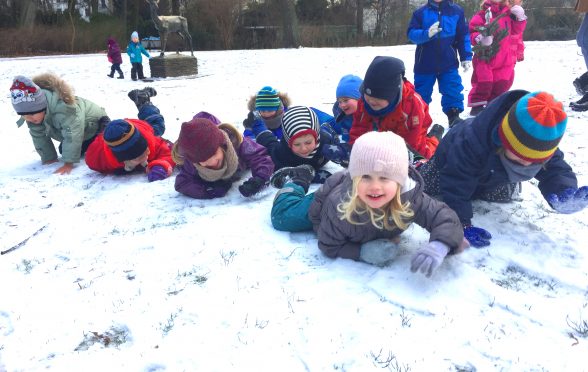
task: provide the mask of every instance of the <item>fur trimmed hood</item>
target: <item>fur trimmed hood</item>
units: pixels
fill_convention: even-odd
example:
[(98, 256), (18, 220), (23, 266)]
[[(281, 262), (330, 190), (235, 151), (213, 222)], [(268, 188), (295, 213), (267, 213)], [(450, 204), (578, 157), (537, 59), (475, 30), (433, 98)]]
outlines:
[(234, 148), (238, 151), (238, 150), (240, 146), (243, 141), (243, 138), (239, 131), (231, 124), (227, 123), (222, 123), (217, 126), (223, 131), (226, 132)]
[[(279, 92), (278, 95), (285, 109), (291, 105), (291, 101), (287, 93), (285, 93)], [(257, 95), (252, 95), (254, 96), (251, 96), (248, 102), (247, 106), (250, 112), (252, 112), (256, 111), (255, 107), (255, 103)]]
[(60, 98), (67, 104), (70, 105), (75, 103), (76, 99), (73, 88), (61, 78), (53, 73), (44, 73), (33, 77), (33, 80), (40, 88), (52, 91), (58, 93)]

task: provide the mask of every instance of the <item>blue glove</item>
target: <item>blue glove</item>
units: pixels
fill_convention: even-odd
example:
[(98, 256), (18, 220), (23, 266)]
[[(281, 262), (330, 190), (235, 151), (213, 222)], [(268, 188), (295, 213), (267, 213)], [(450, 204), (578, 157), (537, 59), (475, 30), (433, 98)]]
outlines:
[(311, 183), (321, 184), (325, 184), (324, 183), (328, 177), (330, 177), (332, 174), (328, 171), (322, 169), (315, 172), (315, 175)]
[(482, 228), (476, 227), (469, 225), (464, 225), (464, 236), (473, 247), (479, 248), (484, 247), (490, 245), (490, 240), (492, 236), (489, 232)]
[(131, 58), (134, 58), (135, 56), (134, 52), (133, 54), (132, 52), (130, 55)]
[(254, 137), (256, 137), (261, 133), (264, 131), (268, 130), (263, 121), (258, 119), (254, 121), (251, 127), (251, 130), (254, 135)]
[(588, 204), (588, 186), (583, 186), (578, 189), (574, 188), (569, 188), (558, 194), (552, 194), (548, 195), (547, 200), (552, 207), (552, 208), (561, 213), (568, 214), (577, 212), (585, 208)]
[(327, 159), (342, 166), (346, 167), (349, 162), (350, 148), (349, 144), (345, 143), (335, 144), (327, 145), (323, 146), (322, 151), (322, 155)]
[(156, 165), (152, 167), (148, 173), (148, 178), (149, 182), (157, 181), (165, 179), (168, 175), (167, 172), (164, 167), (159, 165)]

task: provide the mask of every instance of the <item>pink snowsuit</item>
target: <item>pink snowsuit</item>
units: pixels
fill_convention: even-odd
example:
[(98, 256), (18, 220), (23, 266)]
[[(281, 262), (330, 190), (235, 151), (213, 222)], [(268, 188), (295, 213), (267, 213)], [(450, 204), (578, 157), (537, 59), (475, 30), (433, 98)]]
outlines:
[(474, 54), (473, 61), (472, 88), (468, 96), (468, 106), (473, 107), (486, 105), (492, 100), (501, 94), (509, 90), (514, 81), (514, 70), (516, 62), (523, 60), (523, 47), (522, 37), (526, 24), (526, 20), (518, 21), (510, 12), (510, 8), (505, 5), (486, 0), (482, 10), (474, 14), (469, 24), (470, 36), (472, 45), (476, 45), (476, 38), (480, 33), (475, 29), (486, 24), (485, 13), (486, 9), (490, 8), (492, 13), (491, 21), (502, 13), (507, 14), (498, 20), (499, 30), (506, 29), (508, 33), (506, 37), (500, 41), (500, 45), (497, 53), (492, 59), (485, 61), (480, 59)]

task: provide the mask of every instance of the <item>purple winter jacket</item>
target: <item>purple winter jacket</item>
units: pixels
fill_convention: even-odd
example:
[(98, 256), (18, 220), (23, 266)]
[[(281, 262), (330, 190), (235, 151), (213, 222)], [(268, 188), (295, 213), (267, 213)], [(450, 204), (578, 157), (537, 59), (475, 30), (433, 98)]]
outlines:
[(239, 159), (239, 165), (237, 171), (231, 179), (211, 182), (203, 180), (199, 175), (194, 165), (190, 162), (185, 162), (179, 166), (179, 173), (176, 177), (175, 184), (176, 191), (196, 199), (211, 199), (221, 197), (225, 195), (231, 187), (233, 182), (237, 181), (240, 177), (242, 172), (251, 168), (252, 177), (257, 177), (267, 182), (274, 170), (274, 165), (268, 153), (266, 148), (260, 145), (248, 138), (243, 138), (235, 127), (229, 124), (222, 124), (218, 126), (228, 134), (232, 144), (236, 151)]
[(121, 54), (120, 47), (116, 41), (112, 38), (108, 38), (108, 53), (107, 53), (109, 60), (111, 63), (122, 64), (122, 58)]

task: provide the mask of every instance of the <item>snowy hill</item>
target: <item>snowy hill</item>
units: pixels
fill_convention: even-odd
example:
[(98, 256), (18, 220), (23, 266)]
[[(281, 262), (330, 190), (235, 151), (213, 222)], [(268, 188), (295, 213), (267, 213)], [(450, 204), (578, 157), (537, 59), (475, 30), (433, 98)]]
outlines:
[[(532, 182), (524, 183), (520, 202), (505, 204), (475, 203), (474, 224), (488, 229), (494, 236), (490, 248), (466, 250), (463, 254), (448, 258), (431, 279), (409, 272), (410, 255), (428, 240), (428, 233), (415, 226), (402, 235), (402, 254), (385, 269), (343, 259), (332, 260), (321, 255), (313, 233), (284, 233), (273, 230), (269, 214), (275, 190), (270, 188), (251, 199), (244, 199), (234, 185), (226, 198), (208, 201), (190, 199), (175, 192), (172, 178), (150, 184), (143, 175), (117, 177), (98, 174), (79, 163), (70, 176), (52, 175), (57, 165), (42, 166), (25, 128), (18, 129), (8, 93), (13, 75), (33, 75), (50, 69), (75, 86), (77, 94), (104, 106), (111, 118), (135, 117), (136, 109), (125, 93), (146, 84), (106, 77), (109, 67), (105, 55), (0, 59), (1, 83), (5, 90), (0, 106), (2, 147), (0, 167), (0, 251), (26, 242), (0, 258), (0, 371), (78, 370), (89, 371), (520, 371), (588, 371), (588, 253), (584, 237), (588, 231), (588, 211), (563, 216), (552, 211)], [(288, 93), (295, 103), (330, 111), (339, 77), (351, 73), (362, 76), (375, 55), (390, 55), (404, 59), (411, 81), (415, 46), (198, 52), (200, 78), (150, 82), (159, 94), (152, 99), (166, 117), (166, 138), (176, 140), (181, 123), (202, 109), (240, 127), (249, 97), (266, 84)], [(567, 106), (577, 98), (571, 81), (584, 71), (584, 61), (573, 41), (561, 42), (527, 42), (525, 61), (517, 65), (514, 88), (550, 91)], [(560, 146), (582, 185), (588, 185), (586, 136), (588, 113), (569, 112), (568, 130)], [(446, 125), (437, 93), (430, 108), (434, 121)], [(471, 72), (464, 74), (464, 84), (469, 92)], [(122, 67), (128, 78), (130, 66), (126, 58)]]

